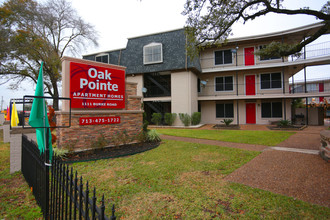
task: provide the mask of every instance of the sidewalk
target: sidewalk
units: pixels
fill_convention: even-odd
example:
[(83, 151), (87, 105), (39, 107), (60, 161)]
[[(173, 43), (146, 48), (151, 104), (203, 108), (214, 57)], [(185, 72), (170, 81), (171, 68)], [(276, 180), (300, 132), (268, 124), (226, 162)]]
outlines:
[[(240, 183), (246, 185), (299, 199), (311, 203), (323, 206), (330, 208), (330, 164), (323, 160), (319, 155), (315, 154), (320, 146), (320, 131), (327, 127), (321, 126), (311, 126), (297, 132), (288, 139), (284, 141), (274, 148), (265, 146), (245, 144), (241, 144), (201, 139), (187, 138), (162, 135), (162, 138), (167, 139), (213, 145), (237, 148), (248, 150), (263, 151), (260, 155), (255, 158), (229, 175), (224, 178), (228, 181)], [(265, 125), (242, 125), (241, 130), (269, 130)], [(213, 129), (211, 125), (206, 125), (198, 129)], [(289, 152), (290, 149), (300, 152)]]

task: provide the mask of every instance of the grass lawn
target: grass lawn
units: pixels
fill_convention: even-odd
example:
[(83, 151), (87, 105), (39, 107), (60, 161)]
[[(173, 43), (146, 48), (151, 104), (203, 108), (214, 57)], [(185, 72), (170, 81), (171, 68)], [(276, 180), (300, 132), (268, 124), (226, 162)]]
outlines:
[(157, 218), (172, 219), (206, 219), (217, 218), (226, 219), (237, 218), (296, 219), (327, 219), (330, 215), (330, 209), (296, 200), (292, 198), (238, 184), (225, 182), (224, 177), (252, 159), (257, 156), (258, 152), (207, 145), (166, 140), (158, 148), (136, 155), (120, 158), (78, 163), (72, 165), (84, 179), (89, 181), (89, 185), (97, 188), (97, 197), (100, 198), (104, 192), (107, 203), (106, 213), (110, 214), (111, 203), (116, 203), (116, 214), (119, 219), (153, 219)]
[(278, 131), (261, 131), (239, 130), (216, 130), (178, 129), (157, 129), (158, 132), (165, 135), (177, 136), (202, 139), (216, 140), (228, 142), (240, 143), (260, 145), (271, 146), (275, 146), (281, 142), (285, 140), (296, 132)]
[(0, 219), (42, 219), (42, 215), (41, 210), (37, 204), (32, 193), (21, 172), (17, 172), (13, 174), (9, 174), (10, 166), (10, 143), (3, 144), (3, 137), (2, 130), (0, 130)]

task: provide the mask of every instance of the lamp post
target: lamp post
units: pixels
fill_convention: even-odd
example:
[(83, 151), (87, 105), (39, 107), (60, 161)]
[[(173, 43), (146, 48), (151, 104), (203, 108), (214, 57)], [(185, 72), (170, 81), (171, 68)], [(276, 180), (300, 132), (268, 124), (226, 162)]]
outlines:
[[(238, 59), (237, 52), (239, 48), (237, 45), (235, 49), (231, 49), (231, 51), (234, 55), (235, 53), (236, 63), (236, 93), (238, 97), (238, 73), (237, 69), (238, 63)], [(237, 98), (236, 102), (237, 110), (237, 125), (239, 125), (239, 101)]]

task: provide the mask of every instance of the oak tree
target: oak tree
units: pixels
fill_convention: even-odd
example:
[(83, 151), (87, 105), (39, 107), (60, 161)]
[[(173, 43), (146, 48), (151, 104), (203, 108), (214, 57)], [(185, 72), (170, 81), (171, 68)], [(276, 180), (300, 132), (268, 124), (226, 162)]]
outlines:
[(291, 15), (307, 15), (312, 16), (323, 22), (323, 26), (312, 35), (297, 44), (289, 45), (285, 45), (275, 41), (264, 49), (260, 51), (260, 55), (264, 55), (267, 56), (275, 54), (281, 56), (287, 56), (299, 52), (306, 45), (312, 42), (324, 34), (329, 32), (330, 28), (330, 1), (326, 1), (320, 10), (313, 10), (307, 7), (295, 9), (290, 9), (284, 8), (282, 4), (284, 0), (187, 0), (183, 14), (187, 16), (186, 27), (187, 36), (190, 43), (187, 48), (190, 55), (192, 56), (202, 49), (204, 47), (210, 45), (219, 44), (226, 41), (226, 40), (232, 33), (232, 26), (238, 21), (242, 20), (246, 22), (269, 13), (273, 13)]
[[(0, 7), (0, 77), (1, 81), (0, 85), (10, 82), (10, 88), (17, 89), (22, 82), (28, 80), (35, 83), (37, 82), (41, 61), (44, 61), (44, 74), (45, 92), (54, 98), (59, 97), (59, 83), (61, 80), (61, 59), (65, 54), (76, 55), (81, 49), (85, 49), (87, 45), (97, 46), (97, 34), (93, 26), (85, 22), (77, 13), (70, 3), (65, 0), (48, 0), (42, 3), (32, 0), (6, 0)], [(54, 99), (54, 108), (58, 110), (58, 100)]]

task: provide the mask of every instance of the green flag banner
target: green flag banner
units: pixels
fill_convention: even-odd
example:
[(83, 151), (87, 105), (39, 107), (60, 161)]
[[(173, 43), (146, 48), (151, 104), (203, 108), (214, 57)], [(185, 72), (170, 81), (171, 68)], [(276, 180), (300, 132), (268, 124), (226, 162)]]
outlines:
[[(53, 152), (52, 148), (52, 144), (51, 135), (50, 129), (47, 129), (49, 127), (49, 124), (47, 116), (47, 111), (45, 101), (43, 98), (34, 98), (32, 105), (32, 107), (29, 119), (29, 125), (33, 127), (40, 127), (36, 129), (36, 134), (38, 147), (41, 153), (45, 152), (46, 142), (47, 140), (49, 144), (49, 159), (51, 162)], [(42, 61), (41, 65), (35, 92), (35, 96), (44, 96), (43, 85), (43, 63)], [(48, 130), (49, 134), (49, 138), (50, 139), (46, 140), (46, 134), (47, 130)]]

